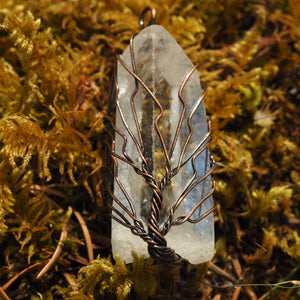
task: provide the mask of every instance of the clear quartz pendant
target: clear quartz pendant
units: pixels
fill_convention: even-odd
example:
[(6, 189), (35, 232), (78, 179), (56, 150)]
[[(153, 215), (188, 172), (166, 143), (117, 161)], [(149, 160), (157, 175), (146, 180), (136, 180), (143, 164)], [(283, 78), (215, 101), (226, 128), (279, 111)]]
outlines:
[(114, 88), (115, 113), (114, 140), (112, 148), (113, 171), (114, 175), (110, 192), (112, 199), (112, 253), (117, 253), (128, 263), (132, 262), (132, 249), (139, 255), (151, 256), (156, 260), (164, 264), (178, 264), (184, 259), (194, 264), (204, 262), (212, 258), (214, 250), (214, 240), (213, 207), (210, 156), (208, 148), (210, 136), (210, 128), (208, 128), (198, 72), (183, 50), (169, 33), (161, 25), (151, 25), (144, 28), (132, 38), (130, 44), (118, 59)]

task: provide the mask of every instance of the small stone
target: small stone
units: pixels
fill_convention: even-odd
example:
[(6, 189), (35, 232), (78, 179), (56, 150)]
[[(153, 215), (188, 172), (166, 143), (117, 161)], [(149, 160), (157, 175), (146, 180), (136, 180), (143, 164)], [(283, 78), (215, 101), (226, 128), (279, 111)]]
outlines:
[[(159, 129), (165, 142), (168, 154), (170, 152), (181, 115), (183, 107), (178, 95), (181, 86), (187, 74), (192, 70), (194, 66), (182, 49), (171, 35), (162, 27), (158, 25), (152, 25), (147, 27), (134, 37), (133, 42), (134, 63), (136, 68), (136, 73), (158, 99), (164, 111), (158, 123)], [(142, 169), (142, 161), (135, 144), (121, 119), (120, 110), (133, 137), (140, 144), (139, 134), (134, 121), (134, 115), (130, 103), (130, 98), (134, 95), (133, 101), (143, 143), (142, 151), (148, 166), (148, 170), (158, 183), (163, 179), (167, 162), (159, 137), (155, 129), (155, 120), (160, 112), (159, 107), (139, 82), (137, 91), (135, 92), (136, 83), (134, 78), (118, 61), (117, 70), (118, 98), (120, 109), (116, 111), (116, 126), (127, 138), (125, 152), (140, 169)], [(213, 215), (212, 213), (196, 224), (186, 222), (181, 225), (172, 227), (165, 237), (168, 245), (178, 254), (194, 265), (211, 259), (214, 251), (214, 234)], [(152, 196), (152, 190), (141, 175), (137, 174), (132, 166), (117, 158), (117, 177), (114, 181), (114, 195), (126, 208), (131, 209), (126, 197), (130, 198), (133, 203), (137, 217), (143, 222), (144, 228), (147, 232), (147, 224), (150, 213), (150, 203)], [(188, 184), (192, 184), (210, 171), (209, 153), (206, 148), (195, 160), (197, 174), (192, 181), (194, 172), (191, 159), (182, 166), (180, 170), (163, 189), (163, 201), (159, 222), (161, 229), (169, 215), (171, 206), (180, 196)], [(197, 101), (201, 96), (201, 88), (198, 74), (196, 70), (191, 76), (184, 87), (182, 95), (186, 105), (186, 112), (178, 138), (170, 159), (172, 171), (177, 167), (183, 147), (190, 132), (187, 121)], [(126, 263), (132, 262), (131, 250), (140, 255), (148, 256), (147, 245), (140, 237), (133, 234), (130, 229), (112, 219), (112, 248), (113, 254), (117, 252)], [(205, 109), (202, 101), (191, 120), (193, 132), (183, 157), (183, 161), (189, 158), (195, 149), (208, 133)], [(175, 219), (180, 216), (186, 216), (201, 199), (211, 191), (211, 179), (209, 176), (194, 187), (186, 196), (175, 212)], [(211, 196), (201, 204), (192, 216), (192, 220), (198, 218), (211, 209), (214, 203)], [(124, 158), (122, 148), (124, 141), (120, 134), (115, 134), (115, 152)], [(133, 69), (129, 45), (120, 57), (132, 71)], [(125, 216), (133, 224), (132, 220), (114, 200), (113, 206)], [(113, 216), (120, 218), (114, 211)], [(202, 148), (207, 144), (203, 143)]]

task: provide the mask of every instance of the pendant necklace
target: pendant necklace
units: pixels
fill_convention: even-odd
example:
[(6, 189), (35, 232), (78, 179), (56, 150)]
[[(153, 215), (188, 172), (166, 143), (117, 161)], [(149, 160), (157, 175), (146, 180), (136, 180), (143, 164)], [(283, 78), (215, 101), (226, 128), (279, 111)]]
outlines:
[[(140, 15), (140, 32), (131, 37), (129, 45), (121, 55), (117, 57), (117, 62), (109, 106), (111, 141), (110, 155), (112, 170), (107, 189), (110, 197), (110, 206), (112, 213), (112, 253), (118, 253), (127, 264), (133, 261), (131, 250), (140, 255), (150, 256), (156, 261), (167, 266), (178, 265), (185, 261), (195, 264), (207, 261), (212, 258), (214, 250), (213, 198), (214, 184), (211, 177), (215, 164), (208, 149), (211, 133), (211, 126), (207, 119), (203, 100), (207, 92), (202, 93), (197, 67), (189, 59), (177, 42), (166, 29), (159, 25), (155, 25), (156, 10), (148, 5)], [(151, 13), (150, 23), (145, 27), (145, 15)]]

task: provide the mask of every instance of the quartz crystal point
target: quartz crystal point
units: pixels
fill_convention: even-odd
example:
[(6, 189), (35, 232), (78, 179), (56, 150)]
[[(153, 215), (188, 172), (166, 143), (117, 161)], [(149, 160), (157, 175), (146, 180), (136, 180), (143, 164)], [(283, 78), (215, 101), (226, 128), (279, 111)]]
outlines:
[[(162, 27), (158, 25), (152, 25), (145, 28), (133, 38), (131, 53), (129, 45), (121, 56), (117, 64), (116, 81), (117, 91), (116, 128), (126, 136), (126, 144), (120, 134), (115, 133), (114, 152), (120, 156), (124, 157), (124, 153), (142, 170), (143, 162), (134, 141), (135, 138), (147, 163), (147, 169), (154, 177), (157, 183), (163, 179), (166, 170), (167, 160), (160, 138), (155, 127), (155, 122), (161, 111), (157, 104), (146, 90), (124, 66), (121, 61), (140, 78), (156, 97), (160, 103), (164, 113), (159, 118), (158, 127), (166, 146), (166, 151), (170, 157), (170, 170), (176, 169), (184, 146), (191, 131), (188, 122), (188, 117), (196, 110), (191, 120), (192, 135), (185, 149), (182, 162), (187, 161), (178, 172), (162, 190), (163, 198), (159, 223), (162, 228), (167, 219), (173, 203), (199, 179), (208, 173), (210, 168), (208, 147), (195, 158), (196, 173), (194, 169), (190, 157), (197, 147), (201, 150), (208, 142), (204, 140), (208, 130), (205, 110), (203, 102), (196, 108), (197, 101), (201, 96), (201, 87), (197, 70), (191, 76), (186, 82), (182, 94), (186, 107), (182, 124), (176, 143), (172, 146), (184, 107), (179, 95), (179, 90), (187, 76), (194, 66), (182, 49), (171, 35)], [(165, 236), (168, 247), (172, 248), (179, 255), (195, 265), (208, 260), (213, 256), (214, 248), (214, 237), (213, 214), (211, 213), (197, 223), (186, 222), (178, 226), (172, 226)], [(146, 231), (148, 219), (150, 214), (150, 201), (153, 193), (143, 176), (137, 173), (131, 165), (120, 159), (116, 159), (113, 192), (114, 197), (127, 208), (131, 211), (130, 205), (127, 199), (131, 200), (136, 213), (136, 217), (141, 220)], [(118, 253), (122, 259), (128, 263), (132, 262), (132, 249), (138, 254), (148, 256), (147, 243), (137, 235), (132, 234), (131, 230), (112, 219), (112, 254)], [(212, 190), (210, 174), (187, 193), (174, 214), (174, 220), (180, 216), (186, 216), (200, 200)], [(212, 209), (213, 203), (212, 196), (209, 196), (193, 214), (191, 219), (196, 219)], [(112, 205), (134, 225), (134, 222), (114, 200)], [(113, 216), (121, 219), (120, 215), (113, 211)]]

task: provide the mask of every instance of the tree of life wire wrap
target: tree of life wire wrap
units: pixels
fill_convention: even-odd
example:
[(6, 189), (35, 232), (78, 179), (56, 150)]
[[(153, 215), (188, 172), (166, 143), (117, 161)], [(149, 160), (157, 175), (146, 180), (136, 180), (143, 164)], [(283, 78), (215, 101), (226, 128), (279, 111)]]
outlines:
[[(119, 85), (115, 74), (112, 91), (110, 107), (115, 106), (119, 118), (122, 125), (122, 129), (116, 127), (109, 117), (110, 136), (113, 141), (111, 147), (112, 173), (113, 177), (109, 180), (108, 191), (112, 201), (110, 205), (113, 219), (131, 230), (133, 234), (143, 239), (148, 245), (148, 253), (158, 262), (168, 265), (179, 265), (184, 259), (169, 247), (165, 237), (172, 226), (177, 226), (186, 222), (193, 223), (199, 222), (213, 212), (214, 207), (198, 216), (195, 212), (199, 213), (200, 206), (211, 196), (214, 190), (214, 181), (209, 192), (203, 195), (186, 215), (176, 216), (176, 212), (187, 196), (196, 186), (210, 177), (215, 165), (214, 160), (210, 157), (212, 166), (202, 177), (196, 178), (199, 172), (195, 162), (198, 156), (202, 154), (209, 155), (208, 147), (210, 142), (211, 130), (211, 123), (208, 121), (208, 130), (204, 137), (194, 147), (188, 154), (187, 148), (191, 149), (191, 138), (193, 134), (192, 121), (206, 94), (206, 90), (195, 102), (191, 111), (187, 116), (186, 107), (186, 101), (183, 96), (183, 90), (193, 74), (197, 69), (197, 65), (193, 67), (183, 80), (178, 91), (178, 100), (181, 106), (181, 110), (175, 132), (172, 137), (166, 128), (164, 119), (170, 118), (169, 104), (157, 93), (138, 75), (133, 45), (135, 36), (131, 37), (129, 48), (130, 48), (131, 66), (126, 65), (121, 57), (117, 55), (118, 64), (135, 80), (135, 88), (128, 100), (128, 106), (134, 121), (134, 131), (128, 124), (126, 118), (128, 117), (119, 101)], [(141, 219), (138, 215), (131, 195), (127, 191), (119, 176), (119, 164), (130, 166), (138, 176), (142, 177), (147, 187), (149, 199), (149, 210), (146, 221)], [(188, 163), (192, 169), (193, 174), (177, 198), (173, 199), (173, 203), (166, 208), (164, 201), (163, 193), (172, 183), (172, 179), (176, 176), (180, 176), (181, 169)], [(146, 96), (144, 100), (145, 108), (151, 106), (155, 112), (153, 116), (143, 116), (143, 123), (136, 110), (136, 96), (141, 89)], [(183, 124), (188, 128), (186, 137), (181, 146), (176, 165), (174, 166), (174, 154), (177, 150)], [(159, 153), (164, 164), (164, 168), (160, 167), (158, 171), (154, 169), (152, 156), (154, 152)], [(149, 129), (153, 123), (156, 140), (149, 138)], [(128, 155), (128, 144), (134, 145), (135, 155)], [(147, 7), (140, 18), (141, 30), (145, 23), (141, 21), (147, 11)], [(122, 195), (122, 200), (115, 195), (114, 186)], [(155, 11), (151, 9), (152, 14), (151, 25), (155, 16)], [(120, 146), (116, 146), (117, 139), (122, 141)], [(166, 90), (163, 82), (161, 88)]]

